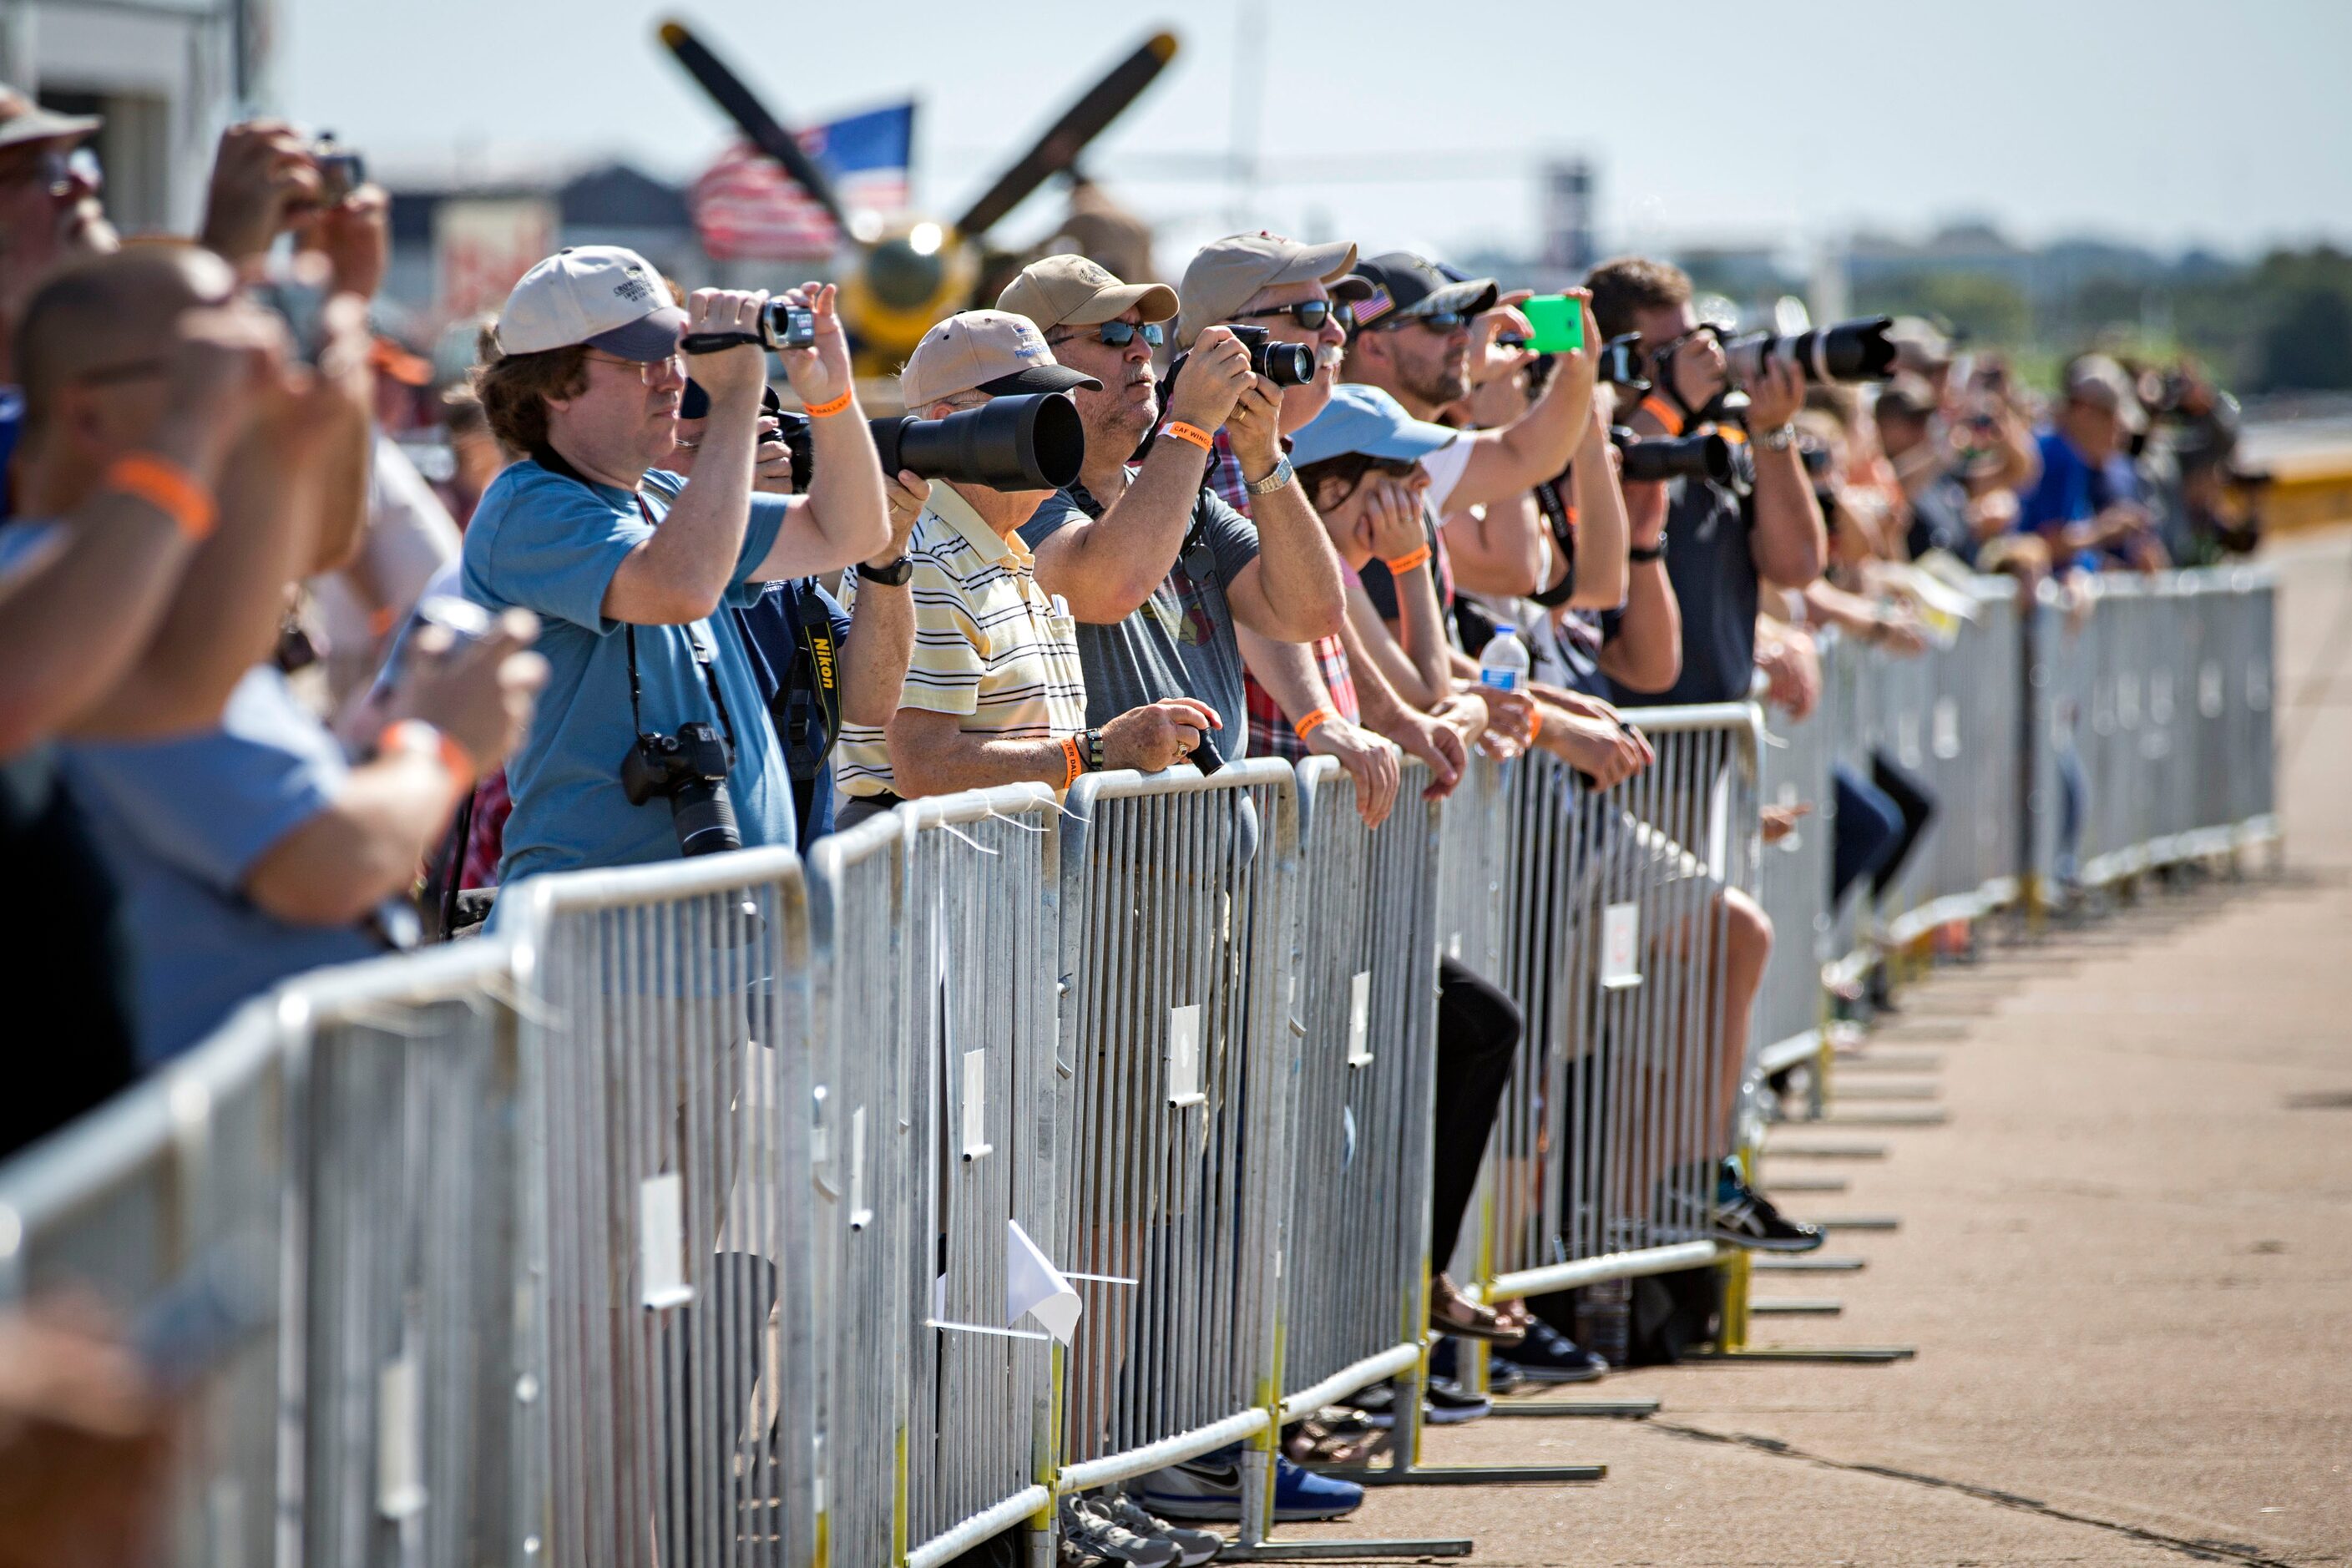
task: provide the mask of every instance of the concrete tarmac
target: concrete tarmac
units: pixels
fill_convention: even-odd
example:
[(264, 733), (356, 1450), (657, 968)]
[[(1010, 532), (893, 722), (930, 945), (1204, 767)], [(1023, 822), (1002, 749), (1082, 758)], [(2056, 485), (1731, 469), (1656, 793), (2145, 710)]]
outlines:
[(1716, 1363), (1630, 1372), (1551, 1397), (1655, 1397), (1662, 1410), (1648, 1421), (1497, 1416), (1430, 1433), (1423, 1459), (1437, 1464), (1606, 1463), (1608, 1479), (1584, 1486), (1382, 1488), (1347, 1522), (1281, 1529), (1282, 1538), (1472, 1536), (1477, 1564), (2317, 1564), (2352, 1562), (2352, 531), (2284, 544), (2279, 737), (2288, 841), (2283, 875), (2154, 896), (2102, 921), (1937, 973), (1864, 1049), (1885, 1064), (1841, 1079), (1933, 1100), (1850, 1100), (1850, 1112), (1944, 1107), (1944, 1125), (1844, 1131), (1784, 1127), (1780, 1147), (1876, 1142), (1884, 1161), (1767, 1156), (1765, 1178), (1844, 1176), (1846, 1191), (1789, 1193), (1784, 1206), (1801, 1215), (1897, 1215), (1899, 1230), (1835, 1232), (1826, 1251), (1868, 1260), (1861, 1273), (1759, 1275), (1757, 1299), (1835, 1298), (1840, 1316), (1759, 1318), (1758, 1345), (1913, 1344), (1916, 1359), (1890, 1365)]

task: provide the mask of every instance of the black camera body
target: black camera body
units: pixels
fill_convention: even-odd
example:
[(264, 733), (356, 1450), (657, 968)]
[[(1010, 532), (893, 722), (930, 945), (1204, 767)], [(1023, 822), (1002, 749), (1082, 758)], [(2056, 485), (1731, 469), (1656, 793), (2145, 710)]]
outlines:
[(1677, 479), (1701, 479), (1744, 495), (1753, 487), (1753, 457), (1744, 442), (1736, 442), (1713, 429), (1676, 437), (1642, 437), (1626, 426), (1612, 426), (1610, 438), (1622, 454), (1622, 478), (1628, 482), (1662, 482)]
[(1597, 380), (1618, 387), (1637, 395), (1648, 393), (1654, 384), (1643, 373), (1647, 358), (1640, 353), (1642, 335), (1638, 332), (1628, 332), (1609, 340), (1602, 344), (1598, 353)]
[(757, 315), (754, 331), (749, 333), (731, 331), (687, 332), (680, 342), (680, 350), (690, 356), (714, 353), (751, 342), (772, 351), (807, 349), (814, 344), (814, 311), (779, 298), (767, 300)]
[(741, 839), (726, 783), (732, 758), (728, 743), (716, 728), (704, 721), (682, 723), (674, 735), (642, 733), (622, 760), (619, 781), (632, 805), (644, 805), (658, 796), (668, 800), (682, 855), (693, 857), (740, 848)]
[(337, 141), (332, 132), (325, 132), (306, 149), (320, 178), (320, 204), (330, 208), (339, 205), (366, 180), (365, 161), (359, 152)]
[(1245, 347), (1252, 373), (1279, 386), (1301, 385), (1312, 381), (1315, 372), (1315, 352), (1307, 345), (1272, 342), (1269, 328), (1232, 324), (1227, 330)]
[(1768, 331), (1724, 340), (1723, 345), (1730, 384), (1742, 388), (1753, 385), (1769, 362), (1779, 361), (1792, 364), (1815, 382), (1862, 383), (1885, 380), (1894, 371), (1896, 350), (1887, 334), (1894, 322), (1891, 317), (1880, 316), (1844, 321), (1787, 337)]

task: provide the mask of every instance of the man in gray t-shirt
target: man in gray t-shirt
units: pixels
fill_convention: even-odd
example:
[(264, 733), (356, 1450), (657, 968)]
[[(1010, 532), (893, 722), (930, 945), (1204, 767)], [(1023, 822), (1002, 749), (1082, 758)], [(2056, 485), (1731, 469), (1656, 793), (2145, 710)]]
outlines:
[[(1101, 388), (1075, 393), (1087, 438), (1079, 481), (1045, 500), (1019, 531), (1034, 552), (1036, 583), (1066, 601), (1076, 623), (1091, 723), (1149, 701), (1188, 696), (1211, 707), (1219, 724), (1206, 741), (1223, 760), (1242, 756), (1248, 736), (1235, 622), (1276, 641), (1306, 641), (1335, 632), (1345, 612), (1338, 562), (1278, 444), (1279, 389), (1252, 374), (1245, 347), (1223, 327), (1204, 331), (1171, 384), (1165, 421), (1151, 353), (1179, 303), (1165, 285), (1127, 285), (1085, 257), (1055, 256), (1027, 267), (998, 300), (999, 308), (1035, 321), (1058, 361), (1097, 378)], [(1257, 500), (1254, 522), (1203, 485), (1210, 447), (1219, 427), (1229, 428)]]

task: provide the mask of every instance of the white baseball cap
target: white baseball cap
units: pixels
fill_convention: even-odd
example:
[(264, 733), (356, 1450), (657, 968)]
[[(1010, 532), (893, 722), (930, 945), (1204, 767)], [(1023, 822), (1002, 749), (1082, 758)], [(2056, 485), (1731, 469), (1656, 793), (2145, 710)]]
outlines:
[(687, 311), (672, 303), (668, 289), (657, 270), (636, 252), (618, 246), (569, 247), (532, 266), (515, 285), (499, 317), (495, 333), (500, 349), (509, 355), (537, 353), (583, 343), (619, 357), (646, 362), (656, 361), (676, 353), (689, 320)]

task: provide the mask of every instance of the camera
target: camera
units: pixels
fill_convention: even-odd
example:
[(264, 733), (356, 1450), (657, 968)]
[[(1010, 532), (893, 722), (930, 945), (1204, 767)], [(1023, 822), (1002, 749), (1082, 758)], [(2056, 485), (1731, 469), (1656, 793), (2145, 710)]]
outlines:
[(682, 855), (693, 857), (740, 848), (741, 841), (726, 782), (731, 758), (727, 742), (710, 723), (690, 721), (680, 725), (675, 735), (641, 733), (620, 764), (620, 781), (630, 804), (641, 806), (658, 796), (667, 798)]
[(1644, 437), (1622, 426), (1612, 427), (1611, 439), (1622, 454), (1622, 478), (1628, 482), (1660, 482), (1678, 479), (1701, 479), (1743, 494), (1752, 487), (1753, 459), (1744, 442), (1734, 442), (1714, 429), (1678, 437)]
[(812, 309), (793, 304), (782, 298), (772, 298), (760, 309), (753, 332), (713, 331), (688, 332), (681, 339), (680, 350), (689, 355), (715, 353), (747, 343), (756, 343), (764, 348), (777, 351), (812, 348), (814, 341), (814, 314)]
[(1746, 387), (1760, 377), (1767, 363), (1777, 360), (1795, 366), (1815, 381), (1854, 383), (1885, 380), (1894, 370), (1896, 350), (1887, 334), (1894, 322), (1889, 316), (1848, 321), (1788, 336), (1765, 331), (1724, 341), (1727, 374), (1733, 385)]
[(306, 150), (320, 174), (321, 184), (320, 204), (330, 208), (338, 205), (366, 181), (365, 162), (358, 152), (338, 142), (331, 132), (324, 132)]
[[(929, 421), (909, 416), (871, 419), (868, 426), (886, 477), (906, 469), (926, 479), (943, 479), (1003, 490), (1058, 489), (1076, 479), (1085, 451), (1085, 431), (1076, 404), (1066, 392), (994, 396), (984, 405)], [(801, 465), (795, 449), (794, 470), (796, 488), (801, 484)]]
[(1609, 340), (1602, 344), (1598, 355), (1597, 380), (1639, 395), (1652, 390), (1652, 382), (1643, 374), (1643, 357), (1639, 352), (1642, 338), (1640, 332), (1629, 332)]
[(1246, 349), (1252, 372), (1278, 386), (1301, 385), (1313, 381), (1316, 365), (1316, 352), (1307, 345), (1271, 342), (1269, 328), (1233, 325), (1227, 329)]

